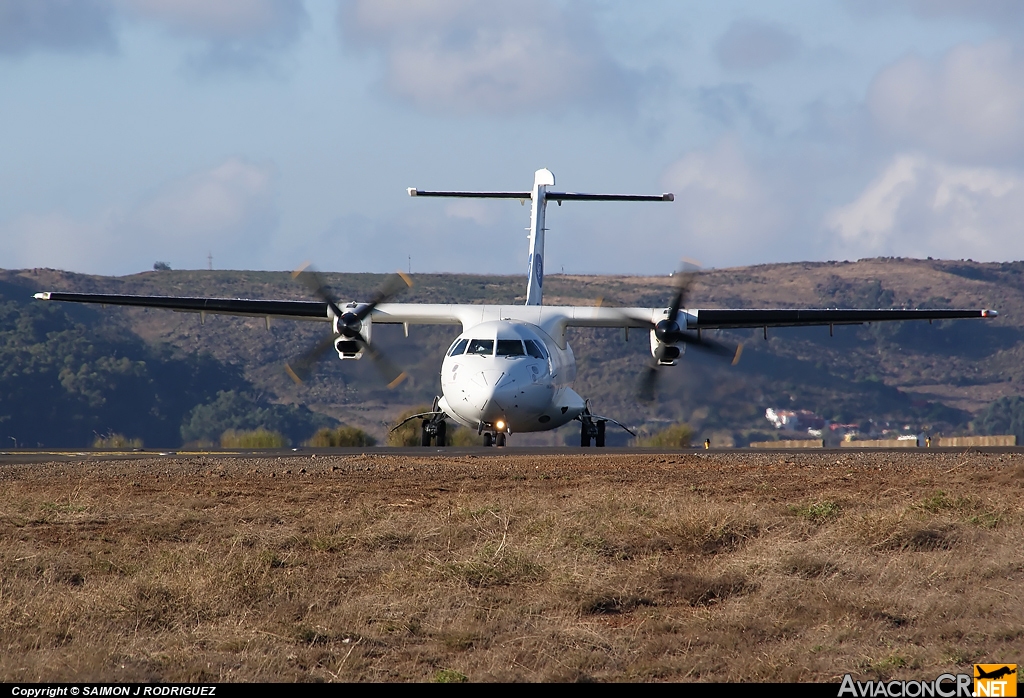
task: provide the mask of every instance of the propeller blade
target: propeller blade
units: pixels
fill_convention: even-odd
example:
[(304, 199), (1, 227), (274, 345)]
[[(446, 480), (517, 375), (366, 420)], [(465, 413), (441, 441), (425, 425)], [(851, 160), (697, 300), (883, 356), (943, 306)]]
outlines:
[(360, 321), (366, 317), (381, 303), (385, 302), (413, 285), (411, 278), (405, 273), (399, 271), (387, 278), (372, 301), (355, 313), (355, 315)]
[(726, 358), (730, 360), (731, 365), (736, 365), (738, 362), (742, 353), (742, 344), (733, 345), (697, 336), (688, 333), (681, 332), (672, 334), (669, 338), (670, 343), (683, 343), (698, 349), (722, 358)]
[(697, 272), (701, 269), (699, 263), (684, 259), (678, 272), (673, 275), (677, 291), (669, 307), (668, 319), (674, 321), (693, 285), (695, 281)]
[(292, 277), (305, 285), (311, 292), (322, 300), (326, 302), (336, 317), (341, 317), (343, 313), (320, 274), (307, 262), (292, 273)]
[(333, 348), (334, 342), (339, 335), (333, 333), (326, 336), (316, 345), (293, 362), (285, 364), (285, 370), (295, 383), (300, 384), (308, 380), (315, 366), (327, 351)]
[(354, 340), (360, 344), (364, 351), (373, 361), (376, 368), (385, 380), (389, 389), (393, 389), (403, 382), (408, 376), (408, 374), (391, 361), (382, 351), (366, 341), (360, 336)]

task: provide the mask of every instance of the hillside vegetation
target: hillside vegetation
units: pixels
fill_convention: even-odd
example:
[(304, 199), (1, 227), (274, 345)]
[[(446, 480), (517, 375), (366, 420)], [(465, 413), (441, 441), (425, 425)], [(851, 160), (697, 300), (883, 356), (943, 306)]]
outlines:
[[(836, 327), (832, 338), (827, 328), (773, 329), (765, 342), (761, 330), (722, 333), (723, 338), (746, 342), (742, 362), (735, 368), (690, 351), (675, 368), (663, 370), (658, 400), (650, 406), (636, 401), (638, 378), (650, 359), (647, 334), (633, 331), (626, 342), (622, 330), (570, 330), (570, 340), (580, 367), (576, 390), (593, 401), (598, 412), (652, 432), (669, 423), (689, 423), (698, 442), (714, 433), (719, 442), (742, 443), (772, 435), (763, 411), (768, 407), (807, 409), (839, 422), (905, 423), (943, 433), (969, 430), (972, 417), (1001, 397), (1023, 396), (1024, 364), (1024, 264), (872, 258), (858, 262), (779, 264), (705, 271), (687, 301), (689, 307), (961, 307), (998, 309), (999, 319)], [(413, 376), (396, 391), (389, 391), (368, 361), (343, 362), (326, 358), (310, 382), (296, 386), (282, 368), (327, 333), (326, 323), (275, 321), (267, 329), (263, 319), (210, 316), (145, 309), (75, 307), (31, 301), (31, 293), (42, 290), (168, 295), (301, 299), (309, 294), (285, 272), (158, 271), (113, 278), (46, 270), (1, 271), (5, 370), (0, 379), (0, 435), (23, 442), (90, 444), (96, 433), (116, 432), (143, 439), (147, 445), (175, 445), (183, 441), (182, 426), (198, 406), (225, 403), (222, 392), (244, 394), (262, 410), (308, 408), (331, 419), (362, 428), (383, 441), (389, 424), (402, 410), (430, 401), (439, 390), (438, 371), (443, 352), (457, 333), (454, 327), (412, 327), (407, 339), (400, 327), (374, 326), (373, 339)], [(666, 306), (673, 292), (670, 277), (547, 276), (547, 304)], [(405, 302), (523, 303), (525, 280), (520, 276), (415, 275), (415, 285), (398, 300)], [(371, 274), (324, 274), (340, 298), (368, 299), (385, 277)], [(309, 437), (321, 424), (302, 411), (305, 434), (289, 435), (293, 442)], [(575, 437), (568, 427), (547, 438), (572, 443)], [(54, 438), (44, 441), (33, 435), (41, 428)], [(223, 428), (256, 428), (248, 422)]]

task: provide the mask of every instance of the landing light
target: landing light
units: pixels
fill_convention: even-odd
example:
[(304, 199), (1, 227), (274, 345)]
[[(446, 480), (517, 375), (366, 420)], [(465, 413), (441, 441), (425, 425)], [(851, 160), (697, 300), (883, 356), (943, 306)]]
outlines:
[(499, 431), (503, 431), (505, 428), (505, 422), (501, 420), (498, 420), (495, 424), (495, 428)]

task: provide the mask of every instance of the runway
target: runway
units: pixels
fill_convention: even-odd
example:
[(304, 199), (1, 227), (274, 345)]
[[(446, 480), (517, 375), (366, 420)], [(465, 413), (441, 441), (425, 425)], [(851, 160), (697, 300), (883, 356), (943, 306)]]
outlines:
[(13, 449), (0, 452), (0, 465), (49, 462), (84, 461), (94, 462), (161, 458), (187, 459), (192, 458), (262, 458), (275, 459), (290, 458), (371, 456), (406, 457), (415, 459), (432, 458), (555, 456), (613, 455), (622, 456), (668, 456), (710, 454), (722, 455), (789, 454), (819, 455), (823, 456), (889, 453), (905, 455), (949, 454), (954, 453), (1024, 454), (1024, 446), (1010, 447), (967, 447), (893, 448), (822, 448), (818, 449), (712, 448), (669, 449), (625, 447), (592, 448), (570, 447), (482, 447), (460, 448), (412, 447), (295, 448), (277, 449), (216, 449), (197, 451), (146, 449), (119, 450), (99, 449)]

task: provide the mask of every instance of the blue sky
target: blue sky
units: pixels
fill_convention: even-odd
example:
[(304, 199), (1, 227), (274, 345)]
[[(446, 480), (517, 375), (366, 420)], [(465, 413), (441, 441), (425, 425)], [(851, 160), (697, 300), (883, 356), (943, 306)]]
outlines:
[(555, 172), (558, 190), (677, 194), (674, 204), (570, 203), (548, 210), (547, 272), (647, 274), (670, 272), (682, 256), (716, 267), (783, 261), (850, 259), (880, 255), (995, 260), (1024, 259), (1024, 3), (1012, 0), (779, 0), (772, 2), (643, 2), (316, 0), (0, 0), (0, 267), (50, 267), (109, 275), (144, 271), (159, 259), (176, 268), (204, 268), (210, 252), (217, 268), (290, 269), (309, 259), (325, 270), (382, 272), (411, 265), (413, 272), (525, 273), (528, 209), (513, 201), (450, 201), (408, 198), (405, 188), (527, 189), (540, 166)]

